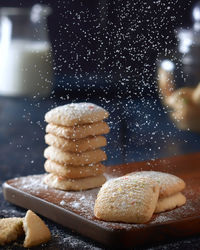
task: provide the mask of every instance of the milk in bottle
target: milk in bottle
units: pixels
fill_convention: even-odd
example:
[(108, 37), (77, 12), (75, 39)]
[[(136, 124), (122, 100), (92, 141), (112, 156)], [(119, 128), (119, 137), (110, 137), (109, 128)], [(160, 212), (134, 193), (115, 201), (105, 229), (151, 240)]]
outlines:
[(2, 8), (0, 12), (0, 95), (13, 96), (45, 96), (49, 95), (52, 88), (52, 65), (51, 46), (46, 33), (45, 22), (47, 11), (45, 13), (43, 6), (38, 5), (31, 9)]

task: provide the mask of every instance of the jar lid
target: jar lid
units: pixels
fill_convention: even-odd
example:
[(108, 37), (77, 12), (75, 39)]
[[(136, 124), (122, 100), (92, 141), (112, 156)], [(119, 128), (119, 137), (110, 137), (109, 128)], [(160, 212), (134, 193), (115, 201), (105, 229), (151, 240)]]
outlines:
[(0, 14), (1, 16), (14, 15), (28, 15), (30, 12), (30, 8), (26, 8), (10, 7), (4, 7), (0, 8)]
[(50, 6), (40, 4), (36, 4), (29, 8), (24, 7), (26, 8), (20, 7), (4, 7), (0, 8), (0, 16), (8, 16), (25, 15), (41, 15), (46, 16), (50, 15), (52, 11)]

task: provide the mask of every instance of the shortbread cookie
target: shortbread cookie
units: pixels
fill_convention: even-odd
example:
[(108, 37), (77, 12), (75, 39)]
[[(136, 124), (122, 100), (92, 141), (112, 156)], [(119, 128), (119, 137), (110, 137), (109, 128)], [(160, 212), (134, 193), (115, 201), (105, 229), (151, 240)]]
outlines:
[(89, 103), (84, 102), (80, 103), (74, 103), (61, 106), (55, 108), (46, 113), (45, 117), (45, 121), (49, 123), (66, 126), (74, 126), (78, 124), (82, 124), (93, 123), (100, 121), (108, 117), (109, 113), (104, 109), (103, 108), (92, 103)]
[(78, 125), (73, 127), (69, 127), (53, 124), (54, 123), (47, 124), (46, 128), (46, 132), (57, 136), (62, 137), (69, 139), (79, 139), (91, 136), (95, 136), (109, 133), (110, 130), (108, 124), (105, 122), (101, 121), (101, 122), (94, 123), (92, 124)]
[(22, 223), (23, 225), (23, 220), (22, 218), (18, 218), (14, 217), (12, 218), (6, 218), (0, 219), (0, 246), (3, 245), (10, 243), (16, 240), (21, 236), (24, 234), (23, 228)]
[(47, 160), (44, 165), (46, 172), (53, 173), (57, 175), (63, 176), (69, 178), (82, 178), (87, 177), (100, 175), (104, 173), (105, 171), (105, 167), (103, 164), (99, 163), (81, 166), (77, 166), (67, 165), (65, 166), (50, 160)]
[(180, 178), (174, 175), (167, 173), (155, 171), (141, 171), (137, 172), (133, 172), (128, 174), (129, 175), (136, 176), (149, 177), (154, 180), (157, 181), (160, 186), (160, 189), (159, 198), (164, 198), (172, 195), (181, 191), (185, 188), (185, 182)]
[(186, 197), (180, 192), (179, 192), (175, 194), (167, 197), (165, 198), (158, 199), (157, 205), (155, 211), (153, 212), (158, 213), (173, 209), (177, 207), (179, 207), (185, 204), (186, 201)]
[(77, 179), (69, 179), (64, 177), (58, 176), (54, 174), (49, 174), (44, 177), (44, 181), (49, 187), (63, 190), (68, 191), (78, 191), (90, 189), (102, 186), (102, 184), (104, 184), (106, 180), (105, 176), (103, 175), (96, 176), (83, 178)]
[(88, 151), (98, 148), (106, 146), (107, 142), (105, 137), (103, 136), (91, 136), (86, 138), (75, 140), (77, 139), (67, 139), (63, 137), (56, 136), (52, 134), (46, 134), (45, 137), (45, 141), (47, 144), (55, 147), (58, 148), (63, 151), (77, 152), (81, 152)]
[(44, 151), (44, 157), (51, 160), (59, 163), (63, 165), (68, 164), (77, 166), (89, 164), (93, 163), (97, 163), (101, 161), (103, 161), (107, 159), (106, 153), (102, 150), (101, 149), (97, 149), (92, 151), (88, 151), (80, 153), (64, 152), (52, 146), (48, 146)]
[(184, 88), (180, 88), (175, 91), (168, 97), (167, 102), (168, 106), (172, 108), (177, 110), (178, 109), (193, 103), (192, 97), (194, 89), (192, 88), (186, 87), (182, 87)]
[(34, 213), (30, 210), (28, 210), (25, 217), (23, 221), (23, 226), (25, 233), (24, 247), (30, 247), (38, 245), (46, 242), (51, 238), (51, 234), (48, 228), (42, 220)]
[(189, 103), (189, 102), (184, 105), (180, 106), (172, 112), (170, 112), (170, 115), (173, 120), (178, 128), (182, 130), (186, 130), (190, 129), (190, 130), (199, 132), (200, 130), (200, 118), (199, 120), (200, 114), (200, 106), (194, 103)]
[(101, 188), (98, 194), (95, 202), (94, 211), (95, 216), (99, 219), (107, 221), (114, 221), (130, 223), (144, 223), (148, 222), (151, 218), (156, 206), (158, 198), (159, 192), (159, 186), (157, 182), (152, 179), (146, 177), (138, 176), (125, 176), (107, 181)]
[(198, 83), (198, 84), (194, 89), (192, 94), (192, 98), (193, 102), (199, 106), (200, 104), (200, 83)]

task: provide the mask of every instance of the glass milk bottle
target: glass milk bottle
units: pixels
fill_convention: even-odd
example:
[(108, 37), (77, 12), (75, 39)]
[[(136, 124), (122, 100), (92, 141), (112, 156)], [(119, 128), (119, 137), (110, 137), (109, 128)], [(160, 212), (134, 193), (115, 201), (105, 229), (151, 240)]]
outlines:
[(51, 9), (49, 7), (41, 5), (35, 5), (31, 8), (1, 8), (0, 11), (0, 95), (9, 96), (23, 96), (38, 97), (47, 96), (50, 94), (52, 86), (52, 65), (51, 46), (48, 38), (47, 21), (47, 16), (51, 13)]

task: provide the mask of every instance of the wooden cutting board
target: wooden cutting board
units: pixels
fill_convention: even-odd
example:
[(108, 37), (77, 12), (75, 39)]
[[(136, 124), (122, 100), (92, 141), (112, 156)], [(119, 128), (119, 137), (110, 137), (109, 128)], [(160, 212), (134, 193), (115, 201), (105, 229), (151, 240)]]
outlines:
[(161, 213), (153, 216), (150, 222), (146, 224), (131, 224), (111, 222), (106, 222), (98, 220), (94, 217), (93, 212), (94, 203), (99, 189), (90, 190), (79, 192), (66, 192), (49, 188), (42, 182), (44, 175), (36, 175), (17, 178), (9, 180), (3, 184), (3, 190), (5, 199), (14, 204), (33, 211), (50, 219), (83, 235), (106, 245), (114, 247), (134, 247), (132, 246), (154, 243), (196, 234), (200, 233), (200, 153), (193, 154), (164, 159), (150, 161), (130, 163), (116, 166), (107, 167), (106, 176), (110, 178), (121, 176), (130, 172), (140, 170), (154, 170), (166, 172), (174, 174), (184, 179), (187, 186), (184, 192), (188, 200), (185, 205), (171, 211)]

